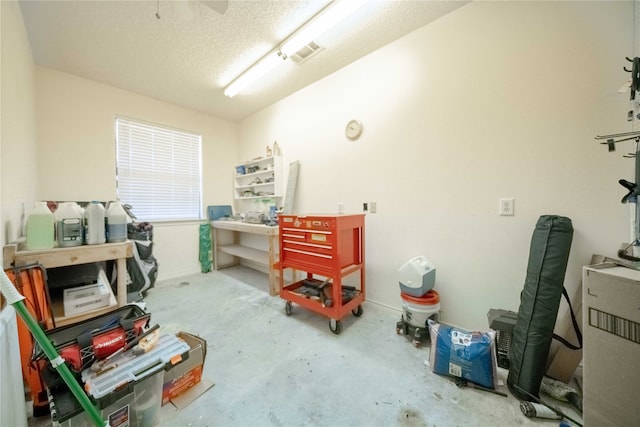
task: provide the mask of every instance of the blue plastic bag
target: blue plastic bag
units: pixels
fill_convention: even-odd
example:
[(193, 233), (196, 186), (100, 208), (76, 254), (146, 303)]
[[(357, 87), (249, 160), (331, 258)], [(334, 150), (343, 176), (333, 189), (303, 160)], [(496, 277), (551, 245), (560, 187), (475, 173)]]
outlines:
[(494, 389), (497, 382), (497, 365), (495, 345), (495, 331), (490, 330), (486, 332), (470, 331), (439, 323), (429, 319), (428, 323), (431, 341), (430, 363), (434, 373), (457, 377), (482, 386), (488, 388)]

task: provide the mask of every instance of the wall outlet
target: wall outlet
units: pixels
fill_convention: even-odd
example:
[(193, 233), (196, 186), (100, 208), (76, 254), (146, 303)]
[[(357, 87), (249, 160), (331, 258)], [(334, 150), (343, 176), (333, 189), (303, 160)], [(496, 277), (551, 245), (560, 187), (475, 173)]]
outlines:
[(377, 211), (377, 203), (375, 202), (368, 202), (369, 210), (370, 213), (376, 213)]
[(339, 214), (343, 214), (344, 212), (344, 204), (341, 202), (339, 202), (338, 205), (338, 212)]
[(499, 201), (499, 215), (502, 216), (513, 216), (515, 212), (514, 211), (514, 198), (501, 198)]

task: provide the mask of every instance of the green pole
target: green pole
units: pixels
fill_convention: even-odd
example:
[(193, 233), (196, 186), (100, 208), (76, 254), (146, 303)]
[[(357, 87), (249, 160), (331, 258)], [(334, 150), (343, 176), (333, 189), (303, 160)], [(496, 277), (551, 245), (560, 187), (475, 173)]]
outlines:
[(43, 350), (53, 366), (61, 376), (75, 397), (87, 413), (94, 424), (98, 427), (108, 427), (109, 425), (102, 417), (78, 383), (64, 361), (57, 352), (40, 326), (26, 308), (23, 302), (24, 298), (16, 289), (3, 270), (0, 279), (0, 291), (22, 319), (25, 323), (33, 336)]

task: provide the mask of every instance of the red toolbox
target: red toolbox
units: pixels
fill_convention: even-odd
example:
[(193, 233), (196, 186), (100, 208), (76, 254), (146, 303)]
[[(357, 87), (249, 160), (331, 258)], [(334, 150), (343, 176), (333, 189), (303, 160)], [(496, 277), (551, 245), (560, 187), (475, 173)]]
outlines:
[[(306, 308), (330, 318), (330, 328), (333, 333), (339, 334), (341, 330), (340, 320), (350, 312), (359, 317), (362, 313), (361, 303), (365, 300), (364, 214), (337, 214), (335, 215), (279, 215), (280, 279), (280, 296), (287, 301), (285, 308), (287, 315), (291, 314), (292, 306), (294, 302)], [(292, 269), (292, 277), (297, 278), (297, 271), (307, 272), (304, 279), (285, 284), (285, 269)], [(343, 286), (343, 278), (352, 274), (359, 274), (359, 282), (354, 286)]]

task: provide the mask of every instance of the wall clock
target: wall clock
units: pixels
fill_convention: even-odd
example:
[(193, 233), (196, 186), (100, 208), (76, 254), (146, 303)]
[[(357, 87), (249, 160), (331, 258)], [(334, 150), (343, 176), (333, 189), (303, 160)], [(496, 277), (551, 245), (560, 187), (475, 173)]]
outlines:
[(361, 134), (363, 129), (363, 125), (360, 121), (353, 119), (355, 120), (350, 120), (347, 124), (345, 130), (345, 134), (347, 138), (351, 140), (355, 140), (359, 138)]

